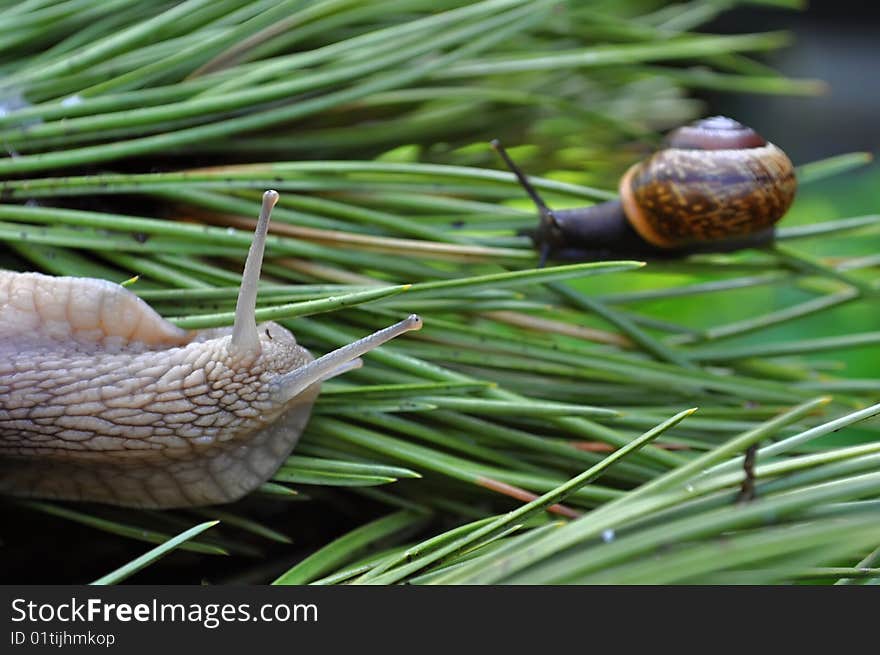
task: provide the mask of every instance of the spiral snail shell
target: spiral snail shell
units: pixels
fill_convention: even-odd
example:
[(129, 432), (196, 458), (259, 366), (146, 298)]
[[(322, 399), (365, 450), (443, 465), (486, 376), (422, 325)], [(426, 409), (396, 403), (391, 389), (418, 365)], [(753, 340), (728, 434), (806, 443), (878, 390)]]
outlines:
[(793, 201), (797, 184), (792, 163), (783, 151), (751, 129), (729, 118), (716, 115), (677, 129), (668, 135), (665, 147), (645, 160), (635, 164), (622, 176), (619, 187), (620, 199), (583, 208), (554, 211), (548, 208), (500, 146), (496, 146), (540, 210), (541, 222), (531, 235), (544, 261), (550, 256), (563, 259), (587, 259), (615, 256), (675, 257), (697, 252), (723, 252), (766, 243), (773, 239), (773, 225), (784, 216)]

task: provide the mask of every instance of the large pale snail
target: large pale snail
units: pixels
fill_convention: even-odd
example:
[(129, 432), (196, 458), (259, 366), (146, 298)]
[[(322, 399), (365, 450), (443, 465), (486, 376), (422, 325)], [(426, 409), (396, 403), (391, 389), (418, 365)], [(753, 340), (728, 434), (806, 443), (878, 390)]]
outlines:
[(539, 209), (541, 223), (530, 234), (541, 255), (541, 265), (549, 257), (561, 259), (596, 259), (625, 256), (649, 258), (675, 257), (698, 252), (725, 252), (768, 243), (774, 238), (774, 225), (789, 210), (797, 187), (793, 165), (784, 152), (751, 129), (729, 118), (716, 116), (679, 128), (668, 135), (665, 148), (631, 167), (622, 177), (619, 186), (620, 199), (582, 208), (551, 211), (497, 141), (492, 143), (517, 177)]
[(360, 356), (398, 335), (421, 327), (421, 319), (415, 315), (315, 360), (283, 326), (273, 323), (255, 324), (257, 290), (270, 214), (279, 194), (267, 190), (241, 282), (233, 327), (189, 332), (172, 325), (126, 288), (103, 280), (0, 271), (0, 494), (102, 502), (120, 505), (159, 508), (204, 505), (234, 501), (258, 487), (276, 471), (299, 440), (323, 381), (360, 366)]

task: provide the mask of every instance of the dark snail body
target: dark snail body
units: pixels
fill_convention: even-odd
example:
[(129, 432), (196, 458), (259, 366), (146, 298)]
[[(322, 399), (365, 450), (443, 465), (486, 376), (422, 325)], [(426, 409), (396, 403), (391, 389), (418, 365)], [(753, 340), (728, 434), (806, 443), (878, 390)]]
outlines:
[(503, 151), (499, 150), (538, 206), (541, 216), (539, 227), (530, 234), (544, 261), (549, 256), (559, 259), (598, 259), (610, 256), (634, 256), (646, 258), (672, 258), (700, 252), (727, 252), (772, 242), (775, 223), (786, 213), (794, 198), (796, 185), (793, 165), (784, 152), (750, 129), (728, 118), (713, 117), (676, 130), (669, 135), (666, 147), (628, 170), (620, 180), (620, 199), (583, 208), (555, 211), (548, 208)]

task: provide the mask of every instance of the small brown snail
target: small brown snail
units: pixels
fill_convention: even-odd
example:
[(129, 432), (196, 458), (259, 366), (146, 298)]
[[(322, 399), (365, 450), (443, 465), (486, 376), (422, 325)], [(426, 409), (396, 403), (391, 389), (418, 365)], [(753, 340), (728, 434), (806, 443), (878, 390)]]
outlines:
[(416, 315), (316, 359), (283, 326), (270, 322), (258, 326), (255, 320), (256, 296), (270, 214), (279, 194), (268, 190), (242, 276), (233, 327), (189, 332), (172, 325), (126, 288), (103, 280), (0, 271), (0, 493), (158, 508), (204, 505), (234, 501), (256, 488), (275, 472), (299, 440), (323, 381), (361, 366), (360, 356), (402, 333), (422, 327)]
[(521, 171), (497, 142), (492, 143), (540, 210), (540, 224), (530, 235), (541, 256), (541, 266), (549, 256), (560, 259), (600, 259), (610, 256), (675, 257), (698, 252), (725, 252), (768, 243), (774, 238), (774, 225), (787, 211), (793, 200), (797, 186), (793, 165), (784, 152), (751, 129), (729, 118), (716, 116), (676, 129), (667, 136), (665, 148), (631, 167), (622, 177), (619, 187), (620, 199), (583, 208), (556, 210), (549, 209)]

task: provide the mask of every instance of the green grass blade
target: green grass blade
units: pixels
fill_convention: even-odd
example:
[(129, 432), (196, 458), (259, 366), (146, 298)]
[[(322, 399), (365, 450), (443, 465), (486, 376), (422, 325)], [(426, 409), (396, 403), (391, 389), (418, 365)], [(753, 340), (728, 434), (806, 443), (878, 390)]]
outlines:
[(172, 538), (119, 568), (94, 581), (91, 585), (113, 585), (123, 581), (180, 546), (185, 542), (197, 536), (206, 530), (218, 524), (220, 520), (216, 520), (199, 524)]

